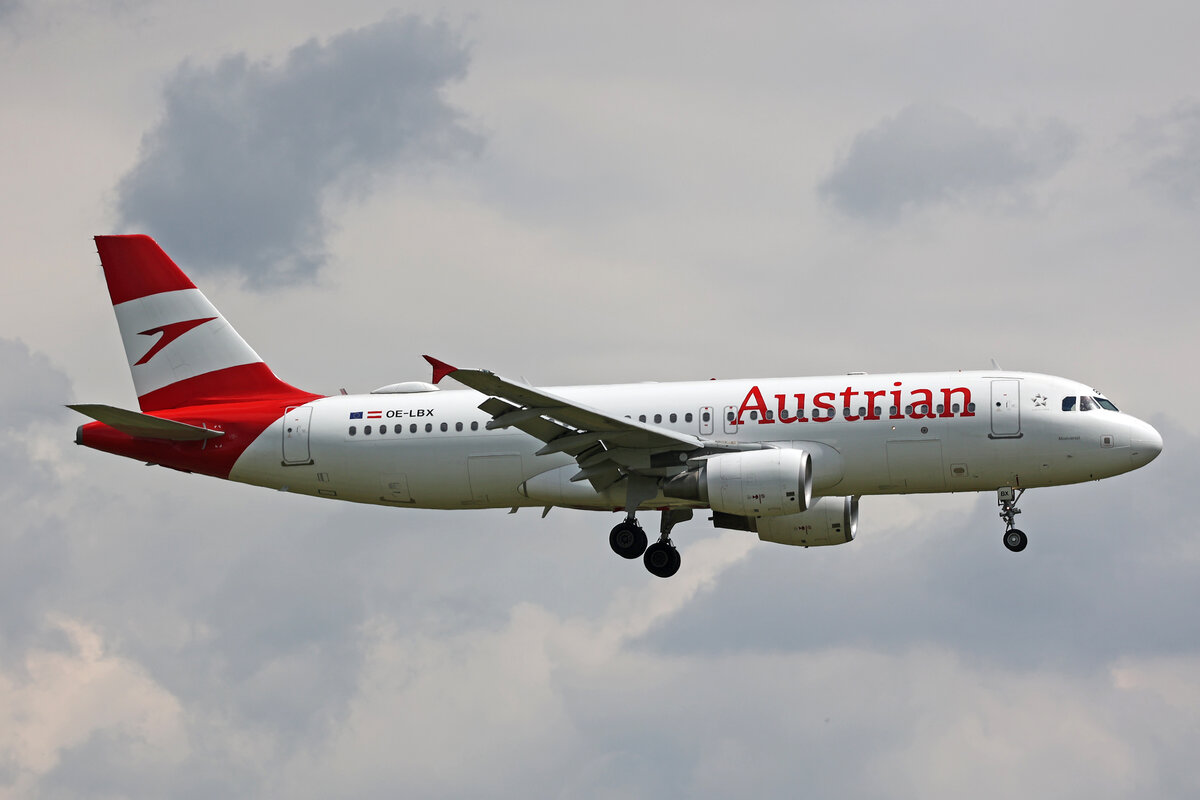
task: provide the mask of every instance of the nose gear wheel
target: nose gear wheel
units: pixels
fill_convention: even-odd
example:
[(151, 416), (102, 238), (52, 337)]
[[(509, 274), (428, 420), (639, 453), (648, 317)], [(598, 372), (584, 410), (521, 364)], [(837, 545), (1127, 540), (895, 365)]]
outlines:
[(1004, 487), (997, 491), (997, 501), (1000, 508), (999, 516), (1005, 522), (1006, 528), (1003, 540), (1005, 547), (1013, 552), (1020, 552), (1024, 550), (1029, 542), (1026, 534), (1015, 526), (1015, 517), (1022, 512), (1016, 505), (1025, 490), (1020, 488)]

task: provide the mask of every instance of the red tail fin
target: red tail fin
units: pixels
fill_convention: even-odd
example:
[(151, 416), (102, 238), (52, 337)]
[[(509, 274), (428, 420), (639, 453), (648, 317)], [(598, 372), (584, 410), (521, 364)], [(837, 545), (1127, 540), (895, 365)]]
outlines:
[(275, 399), (285, 402), (303, 402), (319, 397), (281, 381), (151, 237), (142, 235), (95, 237), (98, 250), (142, 411), (149, 411), (215, 403)]

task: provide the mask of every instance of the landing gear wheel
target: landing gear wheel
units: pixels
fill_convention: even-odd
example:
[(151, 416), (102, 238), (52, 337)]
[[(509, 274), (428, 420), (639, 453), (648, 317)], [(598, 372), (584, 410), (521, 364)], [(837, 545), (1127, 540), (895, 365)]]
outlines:
[(659, 578), (668, 578), (677, 573), (681, 565), (681, 557), (677, 549), (671, 543), (659, 541), (651, 545), (645, 550), (644, 563), (648, 571)]
[(1004, 536), (1004, 544), (1011, 552), (1021, 552), (1026, 548), (1028, 541), (1026, 534), (1022, 531), (1015, 528), (1007, 530)]
[(648, 539), (643, 529), (634, 522), (624, 521), (615, 526), (610, 533), (610, 545), (614, 552), (626, 559), (635, 559), (643, 555), (647, 548)]

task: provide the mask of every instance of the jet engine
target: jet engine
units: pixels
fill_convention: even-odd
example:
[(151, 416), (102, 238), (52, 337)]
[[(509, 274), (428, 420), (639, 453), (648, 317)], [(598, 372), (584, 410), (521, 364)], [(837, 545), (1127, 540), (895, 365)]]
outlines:
[(854, 539), (857, 527), (859, 504), (859, 497), (829, 497), (818, 498), (807, 511), (801, 513), (770, 517), (731, 517), (727, 515), (714, 515), (714, 526), (756, 531), (762, 541), (805, 547), (834, 545), (846, 543)]
[(664, 483), (662, 490), (665, 497), (702, 502), (718, 513), (750, 517), (772, 517), (797, 514), (807, 509), (811, 503), (812, 481), (811, 457), (805, 451), (797, 449), (768, 449), (717, 455), (707, 459), (697, 468), (673, 477)]

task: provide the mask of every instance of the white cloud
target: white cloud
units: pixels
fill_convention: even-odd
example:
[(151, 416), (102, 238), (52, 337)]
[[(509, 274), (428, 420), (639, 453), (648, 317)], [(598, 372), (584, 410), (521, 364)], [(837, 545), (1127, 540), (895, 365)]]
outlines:
[(0, 762), (6, 762), (11, 779), (0, 785), (0, 796), (13, 798), (32, 795), (39, 781), (58, 765), (64, 751), (81, 745), (98, 733), (117, 733), (128, 737), (128, 751), (144, 763), (179, 763), (189, 754), (183, 709), (177, 700), (160, 686), (139, 665), (109, 651), (99, 633), (81, 621), (58, 616), (49, 623), (68, 638), (65, 651), (29, 649), (20, 668), (0, 673)]

